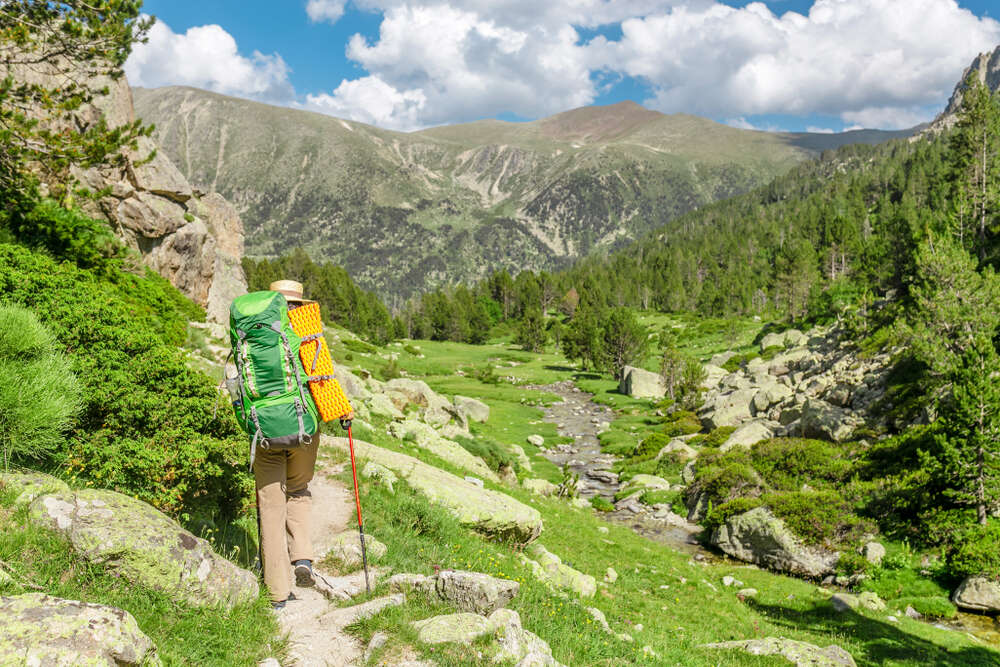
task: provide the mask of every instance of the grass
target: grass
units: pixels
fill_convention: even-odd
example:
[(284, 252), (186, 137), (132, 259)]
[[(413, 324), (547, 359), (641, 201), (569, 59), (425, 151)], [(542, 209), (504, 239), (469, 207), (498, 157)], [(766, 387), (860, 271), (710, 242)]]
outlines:
[(16, 581), (0, 581), (0, 595), (13, 595), (34, 592), (34, 588), (20, 584), (18, 580), (39, 587), (48, 595), (67, 599), (104, 604), (126, 610), (134, 616), (140, 629), (157, 645), (159, 656), (165, 665), (253, 665), (267, 657), (283, 658), (286, 646), (278, 637), (277, 624), (264, 597), (235, 607), (230, 612), (220, 608), (199, 608), (176, 602), (162, 594), (133, 584), (111, 574), (101, 565), (89, 563), (74, 554), (65, 538), (51, 531), (34, 526), (27, 521), (27, 508), (15, 508), (10, 505), (11, 498), (0, 493), (0, 558), (18, 574)]

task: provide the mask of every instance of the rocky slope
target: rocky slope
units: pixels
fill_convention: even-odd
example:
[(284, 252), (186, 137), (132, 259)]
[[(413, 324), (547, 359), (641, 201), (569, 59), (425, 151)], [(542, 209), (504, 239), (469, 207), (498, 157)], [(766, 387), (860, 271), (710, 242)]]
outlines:
[(392, 132), (327, 116), (236, 99), (192, 88), (135, 89), (138, 114), (157, 126), (155, 137), (189, 180), (207, 191), (219, 192), (234, 202), (246, 222), (248, 254), (272, 256), (301, 245), (316, 259), (330, 259), (345, 267), (361, 285), (386, 297), (403, 297), (436, 284), (480, 278), (493, 269), (554, 269), (593, 250), (623, 244), (693, 208), (762, 185), (797, 162), (846, 142), (881, 142), (899, 133), (860, 132), (841, 135), (777, 134), (739, 130), (683, 114), (667, 116), (630, 103), (579, 109), (530, 123), (486, 121), (409, 133)]
[(963, 72), (961, 77), (955, 87), (945, 111), (940, 114), (928, 128), (933, 132), (938, 132), (952, 127), (956, 121), (956, 115), (961, 105), (965, 82), (970, 73), (975, 72), (978, 79), (991, 91), (997, 91), (1000, 87), (1000, 45), (991, 52), (980, 53)]

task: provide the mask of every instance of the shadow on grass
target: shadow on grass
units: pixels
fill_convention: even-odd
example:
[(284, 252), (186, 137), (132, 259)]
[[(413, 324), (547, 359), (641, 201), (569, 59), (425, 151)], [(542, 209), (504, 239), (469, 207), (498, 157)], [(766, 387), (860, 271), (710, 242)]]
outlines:
[(552, 364), (543, 366), (544, 370), (548, 370), (562, 372), (574, 372), (576, 369), (567, 366), (557, 365), (550, 365)]
[(1000, 666), (1000, 652), (983, 647), (964, 647), (952, 650), (945, 647), (904, 631), (896, 624), (867, 617), (852, 611), (838, 612), (827, 604), (818, 604), (807, 610), (799, 610), (777, 605), (768, 605), (751, 602), (752, 608), (766, 615), (773, 623), (797, 630), (807, 630), (822, 634), (839, 633), (851, 637), (854, 642), (862, 646), (863, 654), (853, 656), (859, 665), (881, 665), (891, 661), (902, 664), (966, 666), (981, 665)]
[(603, 377), (601, 374), (592, 372), (576, 372), (573, 376), (573, 380), (599, 380)]

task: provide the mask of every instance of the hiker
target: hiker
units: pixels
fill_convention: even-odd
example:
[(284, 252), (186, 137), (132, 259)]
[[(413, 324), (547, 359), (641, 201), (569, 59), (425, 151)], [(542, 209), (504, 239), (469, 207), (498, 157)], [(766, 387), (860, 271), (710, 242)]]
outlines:
[[(308, 486), (313, 477), (319, 440), (317, 431), (311, 434), (310, 443), (292, 449), (258, 449), (253, 464), (258, 506), (261, 556), (264, 580), (270, 592), (273, 609), (282, 609), (289, 600), (295, 599), (290, 589), (288, 564), (293, 565), (296, 586), (309, 587), (315, 585), (312, 563), (315, 559), (312, 546), (311, 523), (312, 498)], [(299, 283), (288, 279), (272, 282), (269, 289), (284, 295), (290, 311), (312, 301), (303, 299), (303, 286)]]

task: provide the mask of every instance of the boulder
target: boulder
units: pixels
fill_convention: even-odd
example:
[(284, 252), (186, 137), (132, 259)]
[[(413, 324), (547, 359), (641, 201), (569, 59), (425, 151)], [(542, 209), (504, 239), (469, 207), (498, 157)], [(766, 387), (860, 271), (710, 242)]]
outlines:
[(48, 493), (70, 493), (70, 487), (62, 480), (40, 472), (29, 472), (21, 473), (13, 472), (0, 474), (0, 488), (11, 491), (17, 495), (14, 499), (14, 506), (21, 506), (27, 505), (38, 496)]
[(771, 360), (768, 366), (768, 371), (771, 375), (778, 376), (786, 375), (792, 371), (802, 361), (813, 356), (813, 353), (807, 349), (799, 348), (778, 355)]
[(380, 394), (373, 394), (368, 400), (368, 406), (372, 415), (384, 417), (396, 420), (400, 420), (404, 419), (404, 414), (400, 411), (386, 394), (378, 393)]
[(525, 551), (528, 557), (521, 555), (521, 559), (531, 568), (534, 576), (538, 579), (557, 589), (564, 589), (575, 593), (579, 596), (587, 598), (595, 596), (596, 590), (596, 580), (593, 576), (584, 574), (563, 563), (558, 556), (550, 552), (541, 544), (533, 543)]
[(421, 419), (427, 424), (434, 426), (442, 426), (449, 423), (452, 417), (451, 413), (443, 408), (435, 406), (431, 407), (423, 408), (421, 412)]
[(836, 611), (841, 612), (862, 608), (874, 611), (884, 611), (886, 608), (886, 604), (876, 593), (869, 591), (865, 591), (858, 595), (854, 595), (849, 593), (838, 593), (833, 595), (829, 600)]
[(394, 437), (413, 443), (418, 447), (430, 452), (455, 465), (478, 476), (487, 478), (497, 483), (500, 481), (498, 475), (488, 467), (482, 459), (472, 454), (456, 442), (442, 437), (432, 426), (411, 418), (401, 421), (395, 421), (389, 424), (389, 433)]
[(208, 542), (183, 529), (178, 523), (144, 502), (107, 490), (86, 489), (74, 492), (60, 492), (37, 497), (29, 506), (29, 520), (35, 524), (58, 531), (67, 537), (75, 550), (88, 561), (104, 565), (127, 580), (162, 592), (173, 598), (197, 606), (223, 605), (227, 607), (258, 597), (258, 584), (255, 576), (215, 553)]
[(106, 665), (110, 667), (122, 667), (130, 665), (157, 666), (161, 664), (154, 644), (139, 628), (133, 616), (126, 611), (113, 607), (58, 598), (39, 593), (31, 593), (8, 597), (0, 597), (0, 665)]
[[(355, 439), (355, 454), (360, 458), (380, 464), (393, 471), (413, 488), (433, 502), (446, 508), (463, 524), (494, 539), (511, 541), (518, 544), (527, 544), (537, 538), (543, 527), (542, 519), (538, 511), (502, 493), (478, 487), (452, 474), (424, 463), (413, 457), (383, 448)], [(324, 436), (322, 440), (323, 444), (344, 451), (348, 451), (347, 438)]]
[(741, 640), (701, 645), (701, 648), (718, 649), (738, 649), (752, 655), (772, 655), (781, 656), (799, 667), (857, 667), (854, 659), (848, 652), (836, 645), (831, 645), (823, 648), (803, 642), (779, 637), (769, 637), (761, 639)]
[(377, 480), (388, 489), (390, 493), (394, 493), (394, 485), (398, 480), (397, 476), (389, 469), (379, 464), (369, 461), (363, 467), (361, 473), (363, 478)]
[(854, 431), (857, 424), (856, 420), (849, 412), (818, 399), (809, 399), (803, 407), (801, 422), (802, 433), (807, 437), (819, 438), (837, 442), (842, 442), (848, 439)]
[(669, 490), (671, 486), (670, 482), (663, 478), (658, 476), (647, 474), (635, 474), (627, 483), (627, 487), (632, 490), (636, 489), (649, 490)]
[(137, 142), (137, 150), (126, 149), (125, 153), (128, 158), (126, 169), (129, 182), (136, 190), (148, 192), (184, 204), (194, 196), (192, 188), (183, 175), (162, 151), (158, 151), (156, 143), (148, 137), (138, 137)]
[(558, 490), (558, 486), (550, 481), (543, 479), (528, 478), (521, 481), (522, 487), (539, 495), (546, 496), (551, 496), (556, 494)]
[(728, 371), (713, 363), (702, 366), (706, 376), (701, 385), (704, 389), (715, 389), (728, 374)]
[(622, 378), (619, 385), (619, 392), (635, 398), (642, 398), (661, 399), (666, 395), (666, 388), (662, 379), (659, 374), (626, 365), (622, 372)]
[(564, 667), (552, 657), (550, 646), (536, 635), (524, 629), (519, 614), (515, 611), (507, 609), (499, 609), (489, 615), (488, 619), (493, 626), (496, 639), (496, 654), (493, 658), (494, 662), (515, 661), (518, 667)]
[(741, 426), (729, 436), (725, 442), (720, 447), (721, 451), (725, 452), (737, 447), (748, 449), (758, 442), (769, 439), (773, 436), (773, 432), (760, 422), (754, 421)]
[(799, 539), (788, 530), (783, 521), (773, 515), (767, 508), (759, 507), (744, 513), (733, 516), (711, 534), (711, 542), (731, 557), (763, 566), (778, 571), (817, 579), (834, 572), (840, 553), (804, 546)]
[(873, 541), (867, 543), (862, 547), (861, 552), (862, 556), (870, 563), (874, 565), (880, 565), (886, 554), (886, 549), (882, 544)]
[(409, 625), (418, 631), (418, 641), (427, 644), (455, 643), (470, 644), (479, 638), (493, 633), (495, 629), (493, 623), (483, 616), (473, 613), (463, 612), (454, 614), (437, 616), (423, 620), (413, 622)]
[(738, 390), (718, 397), (711, 407), (710, 411), (702, 420), (704, 426), (709, 429), (714, 429), (725, 426), (735, 426), (752, 419), (752, 403), (757, 390), (752, 388)]
[(424, 381), (407, 378), (396, 378), (389, 381), (385, 384), (386, 390), (397, 392), (405, 396), (409, 403), (421, 407), (432, 407), (445, 408), (450, 405), (449, 401), (432, 390)]
[(771, 381), (763, 387), (755, 394), (753, 402), (754, 407), (757, 413), (763, 412), (772, 406), (781, 403), (794, 394), (791, 388), (783, 384)]
[(516, 458), (518, 464), (522, 470), (530, 472), (533, 468), (532, 464), (529, 458), (526, 454), (524, 450), (520, 445), (512, 444), (507, 445)]
[(656, 460), (659, 461), (664, 455), (673, 454), (678, 458), (682, 460), (690, 460), (696, 458), (698, 454), (697, 450), (686, 444), (686, 442), (678, 438), (674, 438), (657, 453)]
[(365, 385), (364, 381), (345, 366), (334, 364), (334, 373), (339, 383), (345, 394), (352, 402), (357, 401), (366, 401), (372, 397), (372, 393)]
[[(326, 552), (318, 555), (322, 557), (333, 557), (344, 569), (349, 570), (362, 567), (363, 563), (359, 534), (357, 530), (350, 529), (334, 535), (328, 541), (329, 546)], [(385, 556), (387, 552), (387, 546), (378, 540), (366, 531), (365, 538), (366, 555), (369, 562), (376, 562)]]
[(482, 423), (487, 421), (490, 414), (490, 407), (485, 403), (476, 399), (457, 395), (455, 395), (453, 399), (455, 407), (465, 415), (468, 420)]
[(772, 333), (765, 335), (761, 340), (760, 345), (761, 353), (771, 348), (776, 347), (784, 348), (785, 344), (785, 333)]
[(1000, 583), (994, 578), (983, 576), (972, 576), (966, 578), (953, 593), (953, 601), (958, 607), (970, 610), (994, 613), (1000, 612)]
[(726, 351), (728, 352), (719, 353), (711, 357), (709, 361), (709, 365), (720, 367), (722, 366), (736, 355), (736, 352), (732, 351)]
[(542, 448), (544, 444), (544, 438), (540, 435), (536, 434), (532, 434), (527, 437), (527, 442), (535, 447)]
[(501, 608), (506, 607), (519, 591), (519, 583), (510, 580), (497, 578), (483, 573), (457, 570), (444, 570), (437, 575), (434, 590), (439, 599), (446, 601), (462, 611), (487, 615)]

